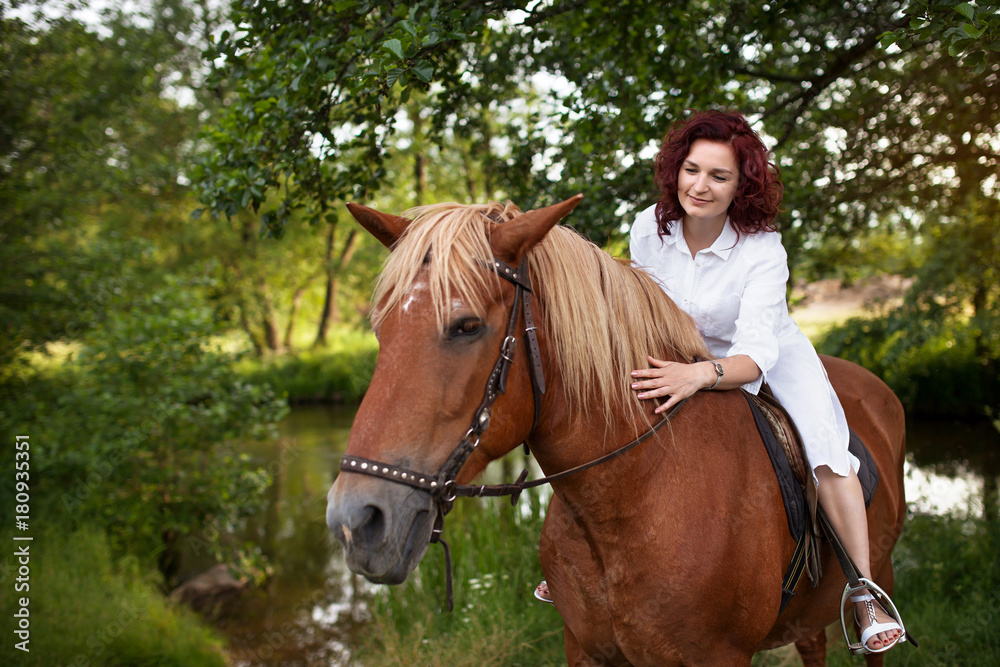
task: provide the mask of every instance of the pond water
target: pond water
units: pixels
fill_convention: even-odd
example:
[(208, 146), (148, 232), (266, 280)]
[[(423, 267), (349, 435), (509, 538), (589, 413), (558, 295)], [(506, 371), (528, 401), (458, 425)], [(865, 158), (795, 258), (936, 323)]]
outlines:
[[(325, 523), (326, 494), (338, 469), (340, 454), (345, 450), (355, 408), (325, 406), (296, 408), (282, 424), (278, 441), (251, 444), (246, 449), (275, 477), (267, 512), (253, 527), (253, 536), (274, 567), (265, 589), (242, 597), (239, 608), (217, 621), (217, 627), (229, 638), (233, 662), (237, 666), (296, 667), (348, 664), (353, 649), (363, 641), (370, 615), (368, 605), (377, 588), (346, 570), (338, 543), (330, 536)], [(996, 483), (1000, 470), (1000, 435), (987, 422), (976, 424), (911, 422), (908, 426), (908, 457), (905, 469), (908, 506), (918, 512), (982, 512), (984, 494), (996, 499)], [(492, 477), (504, 474), (496, 467), (486, 473)]]

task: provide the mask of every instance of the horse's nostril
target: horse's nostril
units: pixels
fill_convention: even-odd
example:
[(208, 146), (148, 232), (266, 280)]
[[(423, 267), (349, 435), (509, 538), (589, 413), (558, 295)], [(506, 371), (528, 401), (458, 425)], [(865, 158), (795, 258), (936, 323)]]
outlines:
[(385, 536), (386, 525), (385, 516), (381, 509), (373, 505), (367, 505), (361, 510), (361, 514), (354, 530), (354, 539), (365, 545), (370, 546), (381, 544)]

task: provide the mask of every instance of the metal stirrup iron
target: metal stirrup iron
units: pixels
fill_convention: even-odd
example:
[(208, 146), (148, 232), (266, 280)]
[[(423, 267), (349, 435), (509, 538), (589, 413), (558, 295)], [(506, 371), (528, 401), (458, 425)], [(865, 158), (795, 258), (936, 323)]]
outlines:
[(851, 596), (863, 591), (870, 592), (881, 607), (900, 627), (901, 635), (893, 645), (907, 641), (915, 647), (919, 645), (913, 637), (908, 635), (898, 610), (886, 592), (868, 578), (861, 577), (855, 564), (841, 541), (828, 516), (822, 506), (817, 506), (817, 517), (835, 553), (847, 579), (847, 583), (841, 598), (840, 609), (840, 618), (846, 644), (851, 654), (866, 654), (874, 652), (861, 642), (852, 642), (848, 633), (845, 606)]

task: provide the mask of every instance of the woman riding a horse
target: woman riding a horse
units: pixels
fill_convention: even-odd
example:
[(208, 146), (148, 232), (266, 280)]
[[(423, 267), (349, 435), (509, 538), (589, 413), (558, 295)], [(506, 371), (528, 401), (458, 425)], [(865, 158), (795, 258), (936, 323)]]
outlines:
[[(557, 222), (575, 207), (580, 197), (524, 214), (512, 205), (436, 205), (401, 218), (351, 204), (349, 209), (364, 227), (392, 250), (376, 290), (372, 320), (379, 339), (378, 363), (351, 432), (341, 472), (330, 491), (327, 520), (352, 570), (378, 583), (401, 583), (441, 534), (443, 516), (459, 487), (524, 441), (548, 476), (579, 468), (579, 474), (556, 478), (540, 541), (542, 567), (564, 625), (567, 660), (574, 665), (749, 665), (754, 652), (792, 642), (816, 654), (806, 664), (822, 664), (823, 629), (837, 618), (844, 581), (828, 545), (820, 552), (825, 574), (817, 587), (800, 586), (786, 608), (780, 606), (781, 578), (796, 546), (788, 532), (781, 495), (746, 401), (733, 387), (757, 388), (765, 376), (775, 394), (801, 391), (819, 417), (801, 426), (824, 504), (864, 576), (874, 575), (891, 593), (891, 554), (905, 515), (902, 480), (905, 439), (902, 407), (887, 386), (869, 372), (841, 360), (817, 357), (784, 309), (785, 255), (771, 224), (781, 189), (758, 140), (741, 117), (724, 115), (722, 125), (735, 128), (731, 135), (705, 131), (701, 115), (669, 135), (657, 164), (667, 205), (640, 213), (632, 232), (633, 259), (657, 277), (616, 260)], [(882, 479), (866, 513), (841, 428), (844, 419), (867, 445)], [(866, 650), (881, 651), (899, 641), (900, 632), (877, 603), (863, 595), (855, 603)], [(641, 445), (603, 465), (585, 466), (640, 436), (667, 413), (673, 418)], [(871, 653), (869, 665), (881, 664), (881, 654)], [(868, 530), (881, 537), (867, 545)]]

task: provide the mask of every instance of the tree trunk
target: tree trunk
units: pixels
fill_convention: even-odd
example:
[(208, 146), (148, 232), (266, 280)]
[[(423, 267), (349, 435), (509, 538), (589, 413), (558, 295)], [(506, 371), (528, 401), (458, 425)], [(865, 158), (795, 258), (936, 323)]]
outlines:
[(248, 337), (254, 349), (256, 356), (263, 356), (264, 350), (264, 344), (253, 330), (246, 313), (247, 308), (245, 303), (241, 301), (238, 307), (241, 327)]
[(463, 150), (462, 153), (463, 168), (465, 175), (465, 183), (470, 203), (476, 203), (476, 184), (473, 172), (473, 163), (471, 157), (468, 152)]
[(423, 205), (423, 194), (426, 186), (425, 159), (423, 155), (419, 153), (415, 156), (414, 168), (415, 188), (415, 205), (419, 206)]
[(983, 495), (983, 515), (985, 520), (989, 523), (996, 523), (998, 519), (998, 511), (1000, 511), (1000, 487), (998, 487), (998, 478), (995, 471), (987, 470), (984, 476)]
[(264, 331), (264, 336), (268, 351), (273, 352), (279, 352), (282, 350), (278, 324), (275, 315), (272, 302), (266, 282), (262, 277), (260, 294), (262, 307), (262, 324)]
[(422, 121), (420, 115), (419, 108), (411, 109), (410, 115), (413, 126), (413, 145), (415, 154), (414, 161), (414, 177), (415, 205), (419, 206), (423, 205), (424, 193), (426, 189), (426, 179), (425, 158), (423, 152)]
[(293, 296), (287, 324), (284, 336), (284, 348), (289, 351), (292, 351), (294, 347), (293, 340), (294, 329), (301, 303), (301, 300), (308, 285), (308, 281), (296, 289)]
[(345, 242), (339, 258), (334, 264), (333, 257), (336, 223), (332, 223), (327, 240), (326, 267), (326, 296), (316, 339), (313, 345), (313, 349), (326, 345), (326, 339), (331, 325), (339, 321), (339, 313), (336, 308), (336, 298), (339, 286), (339, 277), (349, 264), (357, 247), (359, 237), (356, 229), (351, 229)]
[(482, 164), (484, 191), (484, 199), (493, 199), (494, 195), (493, 184), (493, 158), (491, 148), (492, 132), (487, 128), (483, 134), (483, 144), (485, 155), (481, 162)]
[(327, 237), (327, 246), (325, 258), (326, 276), (326, 292), (322, 311), (320, 317), (318, 329), (313, 348), (323, 347), (327, 345), (327, 337), (330, 326), (334, 318), (336, 291), (337, 286), (332, 263), (335, 237), (336, 221), (332, 220), (330, 224)]

